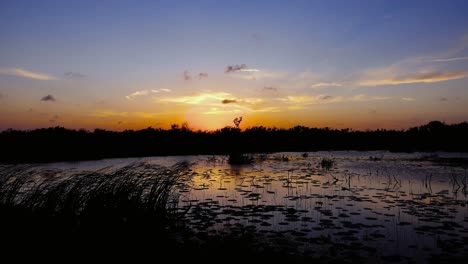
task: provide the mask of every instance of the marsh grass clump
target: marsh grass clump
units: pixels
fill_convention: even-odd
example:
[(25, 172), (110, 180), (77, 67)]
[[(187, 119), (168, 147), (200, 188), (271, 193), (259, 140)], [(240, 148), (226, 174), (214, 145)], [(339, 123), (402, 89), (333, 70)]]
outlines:
[(189, 163), (179, 163), (169, 168), (143, 162), (128, 165), (118, 169), (109, 168), (93, 171), (70, 171), (54, 169), (48, 169), (31, 166), (7, 166), (0, 168), (0, 211), (4, 217), (0, 220), (2, 228), (6, 226), (11, 226), (25, 232), (38, 232), (45, 229), (48, 234), (55, 233), (111, 233), (138, 232), (143, 231), (160, 233), (167, 229), (179, 216), (177, 205), (178, 197), (175, 191), (185, 177)]
[(228, 159), (228, 163), (232, 165), (233, 165), (252, 164), (254, 161), (254, 157), (251, 155), (239, 153), (230, 153)]
[(371, 161), (380, 161), (384, 158), (382, 156), (378, 157), (379, 156), (370, 156), (369, 159)]
[(321, 162), (320, 163), (321, 168), (327, 170), (329, 170), (334, 166), (335, 162), (333, 159), (329, 158), (322, 158)]

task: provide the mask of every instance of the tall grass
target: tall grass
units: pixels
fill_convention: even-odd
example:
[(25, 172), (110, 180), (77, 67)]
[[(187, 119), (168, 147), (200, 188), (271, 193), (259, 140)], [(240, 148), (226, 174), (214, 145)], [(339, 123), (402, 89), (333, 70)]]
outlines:
[[(6, 221), (8, 225), (22, 229), (30, 227), (60, 229), (60, 231), (73, 232), (81, 231), (92, 232), (107, 230), (117, 231), (143, 229), (163, 230), (178, 217), (177, 205), (178, 197), (175, 191), (188, 171), (189, 163), (179, 163), (169, 168), (147, 163), (141, 162), (128, 165), (118, 169), (109, 168), (93, 171), (71, 171), (52, 169), (47, 169), (24, 165), (18, 166), (6, 166), (0, 167), (0, 211), (4, 217), (0, 221)], [(23, 224), (28, 226), (16, 226)]]

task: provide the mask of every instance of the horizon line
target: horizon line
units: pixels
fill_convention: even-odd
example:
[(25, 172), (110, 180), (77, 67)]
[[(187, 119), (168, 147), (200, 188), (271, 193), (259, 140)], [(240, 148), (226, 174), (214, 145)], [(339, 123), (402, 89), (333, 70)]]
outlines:
[[(144, 128), (136, 129), (127, 129), (117, 130), (101, 128), (97, 127), (92, 129), (80, 128), (69, 128), (61, 125), (46, 127), (40, 127), (28, 129), (20, 129), (12, 128), (0, 129), (0, 133), (8, 131), (17, 131), (28, 132), (38, 130), (54, 129), (58, 128), (67, 130), (93, 132), (97, 130), (100, 130), (112, 132), (139, 131), (150, 129), (167, 131), (174, 130), (187, 130), (193, 132), (199, 132), (210, 133), (220, 131), (227, 128), (230, 129), (236, 129), (236, 126), (227, 126), (213, 130), (207, 130), (197, 129), (190, 127), (190, 125), (185, 122), (180, 123), (182, 124), (170, 124), (173, 125), (177, 125), (177, 128), (166, 128), (149, 126)], [(443, 121), (437, 120), (433, 120), (428, 122), (421, 125), (412, 126), (405, 128), (395, 129), (377, 128), (373, 129), (369, 128), (365, 129), (341, 128), (336, 128), (327, 126), (323, 127), (317, 127), (309, 126), (298, 124), (293, 126), (285, 127), (268, 126), (258, 125), (250, 126), (243, 128), (237, 128), (241, 131), (245, 131), (249, 129), (256, 128), (260, 128), (282, 130), (289, 130), (297, 127), (301, 127), (311, 129), (326, 129), (338, 131), (347, 130), (356, 132), (379, 131), (381, 130), (386, 131), (403, 131), (428, 125), (432, 123), (440, 123), (446, 126), (458, 125), (468, 123), (468, 120), (464, 121), (451, 123), (447, 123)]]

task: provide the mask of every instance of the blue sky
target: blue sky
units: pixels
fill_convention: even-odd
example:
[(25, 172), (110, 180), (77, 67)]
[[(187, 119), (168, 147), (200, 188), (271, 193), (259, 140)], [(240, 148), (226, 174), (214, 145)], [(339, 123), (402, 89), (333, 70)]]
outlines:
[[(456, 122), (468, 119), (468, 112), (463, 107), (468, 101), (467, 89), (468, 55), (468, 1), (1, 1), (0, 6), (0, 109), (9, 115), (0, 117), (0, 130), (8, 127), (27, 128), (60, 125), (71, 127), (123, 129), (149, 126), (168, 126), (170, 122), (188, 122), (198, 129), (213, 129), (230, 123), (233, 116), (244, 115), (247, 124), (286, 126), (301, 124), (316, 126), (351, 127), (360, 129), (381, 127), (400, 128), (420, 124), (433, 119)], [(226, 66), (245, 65), (241, 70), (225, 73)], [(55, 101), (40, 101), (43, 96), (54, 95)], [(222, 97), (236, 102), (222, 105)]]

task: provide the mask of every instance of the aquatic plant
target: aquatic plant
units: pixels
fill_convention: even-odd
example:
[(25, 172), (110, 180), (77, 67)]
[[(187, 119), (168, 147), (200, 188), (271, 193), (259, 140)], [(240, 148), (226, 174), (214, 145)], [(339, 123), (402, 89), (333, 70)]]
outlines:
[(321, 165), (322, 169), (330, 170), (334, 165), (335, 161), (333, 159), (327, 158), (322, 158), (321, 162), (320, 163), (320, 167)]
[(228, 163), (234, 165), (250, 164), (254, 162), (254, 159), (252, 155), (245, 154), (239, 153), (230, 153), (228, 159)]
[(383, 156), (380, 157), (376, 156), (370, 156), (369, 159), (371, 161), (381, 161), (383, 158)]

